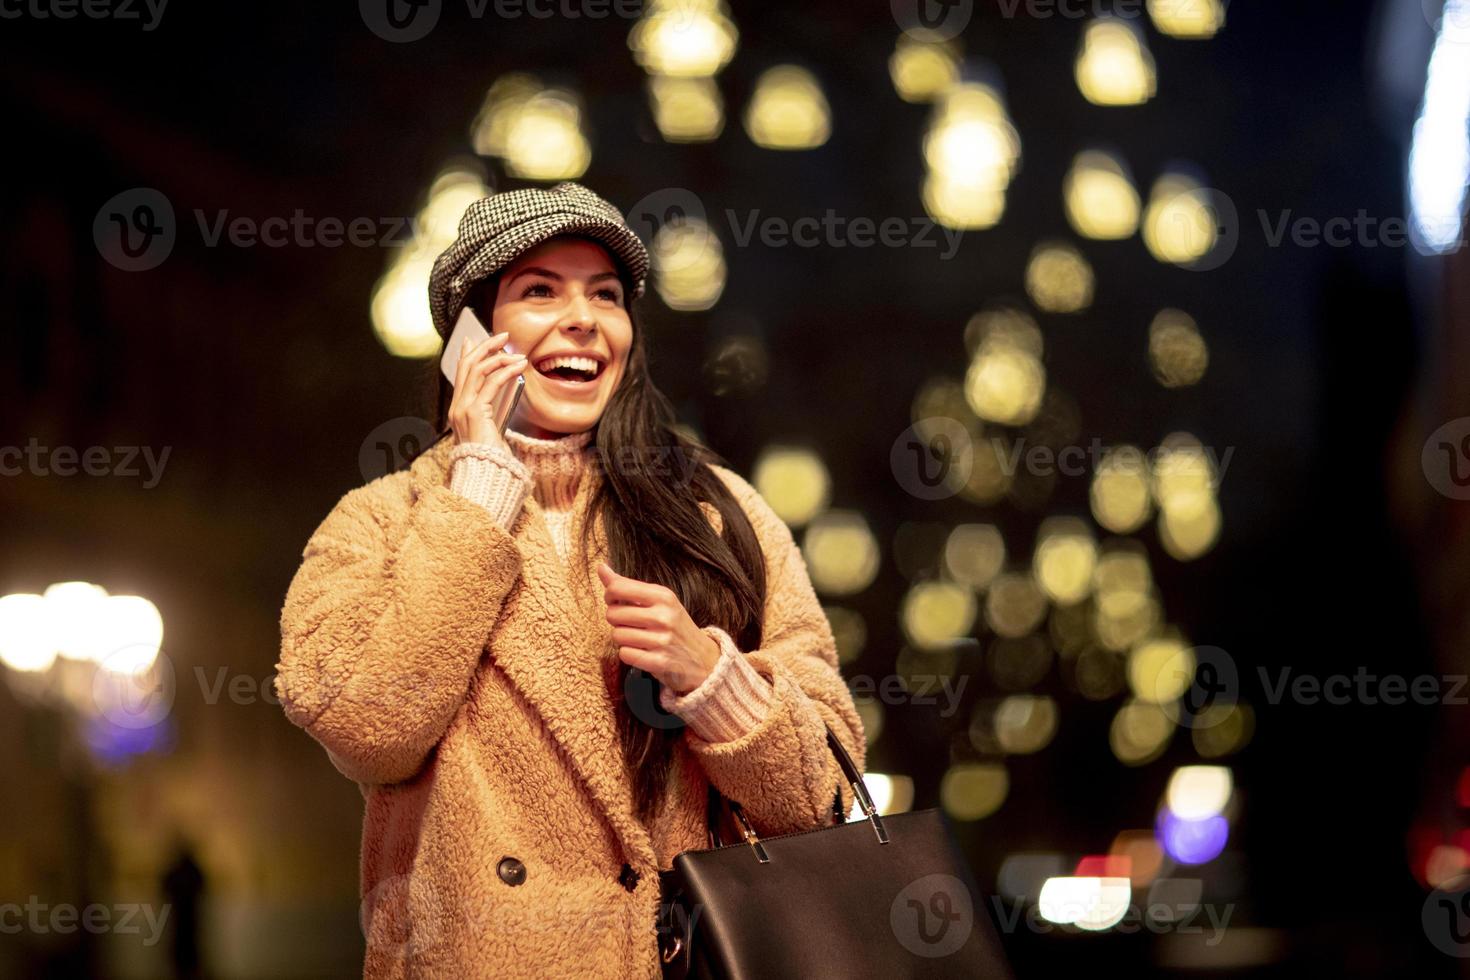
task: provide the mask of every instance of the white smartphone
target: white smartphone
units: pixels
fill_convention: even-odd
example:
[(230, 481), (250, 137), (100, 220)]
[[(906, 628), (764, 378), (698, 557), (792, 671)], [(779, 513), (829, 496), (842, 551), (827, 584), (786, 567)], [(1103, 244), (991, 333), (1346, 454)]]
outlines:
[[(452, 385), (455, 381), (457, 368), (466, 343), (473, 347), (489, 339), (490, 335), (480, 320), (467, 304), (461, 312), (442, 353), (440, 362), (441, 370)], [(499, 430), (503, 435), (519, 401), (524, 385), (524, 378), (518, 374), (497, 396), (493, 415)], [(508, 353), (516, 353), (508, 340), (501, 350)]]

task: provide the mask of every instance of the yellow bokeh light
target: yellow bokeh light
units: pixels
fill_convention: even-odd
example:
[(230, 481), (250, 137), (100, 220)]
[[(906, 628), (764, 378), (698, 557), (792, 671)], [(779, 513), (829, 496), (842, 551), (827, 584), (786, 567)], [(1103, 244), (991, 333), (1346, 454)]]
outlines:
[(1229, 767), (1208, 765), (1179, 766), (1172, 774), (1166, 790), (1166, 805), (1176, 817), (1186, 820), (1199, 820), (1221, 814), (1230, 800), (1233, 790), (1233, 777)]
[(1047, 612), (1047, 599), (1030, 575), (1018, 572), (1008, 572), (996, 577), (986, 595), (986, 621), (994, 632), (1003, 637), (1022, 637), (1034, 630), (1041, 622)]
[(1004, 215), (1006, 200), (1004, 191), (982, 181), (967, 181), (940, 174), (930, 174), (925, 178), (922, 188), (922, 201), (927, 214), (943, 227), (961, 230), (983, 230), (996, 226)]
[(1158, 705), (1131, 699), (1122, 706), (1114, 717), (1109, 732), (1110, 746), (1115, 756), (1126, 765), (1135, 766), (1145, 764), (1161, 756), (1175, 731), (1175, 723)]
[(997, 92), (988, 86), (976, 83), (967, 83), (950, 88), (937, 105), (923, 144), (924, 155), (930, 171), (950, 179), (983, 184), (1003, 190), (1014, 174), (1020, 155), (1020, 139)]
[(733, 56), (738, 42), (738, 31), (727, 15), (725, 5), (715, 0), (650, 0), (644, 15), (629, 33), (628, 44), (636, 62), (651, 75), (690, 77), (713, 76), (726, 66)]
[(1037, 583), (1054, 603), (1065, 606), (1079, 603), (1090, 594), (1098, 555), (1096, 543), (1091, 532), (1084, 522), (1075, 518), (1049, 518), (1040, 526), (1033, 562), (1033, 570)]
[(1045, 393), (1046, 377), (1044, 368), (1038, 359), (1024, 350), (997, 344), (982, 346), (971, 361), (965, 380), (965, 394), (970, 407), (982, 419), (1006, 425), (1021, 426), (1032, 420), (1040, 407)]
[(744, 118), (746, 131), (754, 143), (767, 149), (800, 150), (815, 148), (825, 143), (830, 134), (830, 111), (819, 82), (811, 72), (794, 65), (779, 65), (766, 70), (758, 79)]
[(957, 581), (978, 592), (986, 589), (1004, 566), (1006, 550), (1001, 533), (995, 526), (986, 524), (964, 524), (954, 528), (947, 538), (944, 551), (944, 565), (947, 572)]
[(1020, 140), (995, 89), (976, 83), (959, 83), (948, 88), (937, 102), (923, 145), (928, 170), (921, 191), (926, 212), (943, 226), (958, 229), (982, 229), (992, 227), (999, 221), (1005, 210), (1005, 192), (1019, 164)]
[(713, 79), (653, 76), (648, 81), (650, 99), (655, 122), (663, 138), (670, 143), (685, 143), (708, 142), (719, 136), (724, 126), (723, 102)]
[(906, 101), (914, 103), (928, 102), (956, 83), (959, 77), (959, 62), (957, 47), (952, 42), (933, 42), (918, 40), (906, 34), (901, 34), (889, 62), (889, 73), (897, 94)]
[(1163, 34), (1182, 39), (1208, 39), (1214, 37), (1226, 24), (1226, 0), (1148, 0), (1147, 6), (1148, 12), (1156, 28)]
[(1077, 156), (1064, 182), (1064, 199), (1068, 218), (1073, 228), (1082, 236), (1098, 240), (1119, 240), (1128, 238), (1137, 231), (1141, 208), (1140, 197), (1129, 178), (1123, 165), (1115, 156), (1099, 151), (1085, 151)]
[(1198, 383), (1205, 374), (1209, 361), (1208, 349), (1195, 321), (1185, 312), (1175, 309), (1166, 309), (1157, 314), (1150, 327), (1149, 340), (1149, 359), (1154, 374), (1161, 384), (1169, 388), (1184, 387)]
[(830, 510), (812, 519), (805, 532), (802, 549), (814, 587), (820, 592), (830, 595), (851, 595), (868, 587), (876, 576), (880, 562), (878, 544), (866, 520), (857, 512)]
[(996, 812), (1005, 801), (1009, 788), (1008, 772), (1003, 765), (992, 763), (962, 763), (950, 767), (941, 779), (940, 798), (942, 807), (951, 818), (958, 821), (970, 821), (982, 819)]
[(374, 287), (370, 303), (371, 319), (375, 335), (391, 355), (400, 357), (423, 358), (436, 354), (441, 348), (442, 340), (434, 327), (427, 299), (428, 282), (435, 256), (427, 251), (414, 250), (403, 254), (393, 263)]
[(1160, 636), (1146, 641), (1133, 648), (1129, 656), (1127, 668), (1130, 688), (1137, 700), (1158, 705), (1173, 702), (1185, 693), (1193, 683), (1196, 665), (1194, 651), (1176, 636)]
[(1119, 534), (1131, 533), (1144, 525), (1152, 510), (1151, 480), (1147, 460), (1142, 451), (1136, 447), (1124, 445), (1109, 449), (1098, 463), (1089, 491), (1091, 511), (1100, 526)]
[(520, 109), (545, 87), (535, 75), (513, 71), (498, 78), (488, 91), (480, 109), (471, 126), (471, 142), (475, 152), (482, 156), (503, 157), (507, 155), (510, 127)]
[(900, 620), (906, 635), (916, 647), (931, 648), (943, 646), (970, 632), (974, 625), (977, 613), (977, 605), (974, 593), (968, 588), (956, 583), (936, 581), (915, 584), (904, 597), (900, 615)]
[(1087, 26), (1075, 65), (1074, 74), (1079, 89), (1089, 102), (1102, 106), (1138, 105), (1146, 102), (1156, 94), (1156, 71), (1153, 59), (1140, 34), (1129, 25), (1115, 18), (1098, 18)]
[(699, 218), (688, 217), (662, 225), (656, 234), (650, 250), (656, 290), (664, 303), (671, 309), (683, 312), (705, 310), (713, 307), (722, 294), (726, 281), (727, 269), (720, 240), (706, 222)]
[(830, 497), (830, 479), (826, 465), (818, 454), (808, 448), (788, 446), (772, 446), (761, 453), (754, 465), (752, 481), (756, 489), (782, 520), (794, 527), (805, 524), (827, 507)]
[(1159, 530), (1160, 540), (1167, 553), (1173, 558), (1183, 561), (1199, 558), (1211, 550), (1219, 537), (1221, 526), (1221, 515), (1217, 503), (1212, 499), (1205, 502), (1201, 509), (1187, 512), (1164, 509), (1159, 516)]
[(986, 345), (1004, 347), (1019, 350), (1035, 358), (1042, 357), (1044, 344), (1041, 331), (1034, 318), (1024, 311), (1008, 306), (999, 306), (978, 312), (967, 322), (964, 332), (965, 347), (972, 356)]
[(1037, 900), (1037, 910), (1042, 919), (1059, 924), (1071, 925), (1086, 931), (1105, 931), (1120, 923), (1130, 908), (1131, 884), (1127, 877), (1051, 877), (1044, 883)]
[(1215, 468), (1209, 454), (1195, 437), (1187, 433), (1177, 432), (1166, 437), (1155, 454), (1152, 470), (1153, 479), (1152, 492), (1161, 510), (1179, 520), (1200, 516), (1214, 505), (1216, 478)]
[(996, 739), (1003, 751), (1013, 754), (1031, 754), (1045, 748), (1055, 735), (1058, 722), (1057, 704), (1050, 696), (1014, 695), (1005, 699), (995, 711), (994, 722)]
[(1219, 237), (1220, 221), (1209, 193), (1196, 180), (1181, 174), (1165, 174), (1155, 183), (1145, 215), (1143, 230), (1145, 244), (1152, 255), (1161, 262), (1187, 266), (1205, 257), (1214, 249)]
[(543, 181), (574, 179), (584, 174), (591, 161), (591, 146), (582, 130), (581, 110), (578, 99), (571, 92), (558, 89), (547, 89), (533, 96), (517, 107), (508, 123), (504, 158), (507, 172), (511, 176)]
[(1056, 313), (1075, 313), (1086, 309), (1093, 301), (1095, 286), (1094, 272), (1084, 256), (1073, 245), (1057, 242), (1047, 242), (1037, 246), (1028, 264), (1025, 275), (1027, 293), (1040, 310)]

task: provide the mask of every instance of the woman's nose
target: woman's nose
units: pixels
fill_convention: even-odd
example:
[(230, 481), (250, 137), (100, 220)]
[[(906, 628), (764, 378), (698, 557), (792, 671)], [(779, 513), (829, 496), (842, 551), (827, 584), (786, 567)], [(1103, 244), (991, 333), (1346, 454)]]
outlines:
[(596, 328), (596, 320), (588, 303), (582, 298), (574, 298), (569, 303), (567, 312), (560, 326), (564, 329), (592, 333)]

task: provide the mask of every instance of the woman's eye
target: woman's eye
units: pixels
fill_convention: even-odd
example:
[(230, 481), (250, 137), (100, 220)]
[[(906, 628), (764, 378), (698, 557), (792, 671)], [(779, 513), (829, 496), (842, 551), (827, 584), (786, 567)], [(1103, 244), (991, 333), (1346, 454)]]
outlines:
[(597, 295), (598, 297), (615, 303), (619, 301), (619, 295), (617, 291), (611, 288), (607, 288), (598, 291)]
[(551, 295), (551, 289), (549, 285), (545, 283), (534, 283), (527, 286), (523, 293), (523, 297), (528, 297), (534, 295), (548, 296)]

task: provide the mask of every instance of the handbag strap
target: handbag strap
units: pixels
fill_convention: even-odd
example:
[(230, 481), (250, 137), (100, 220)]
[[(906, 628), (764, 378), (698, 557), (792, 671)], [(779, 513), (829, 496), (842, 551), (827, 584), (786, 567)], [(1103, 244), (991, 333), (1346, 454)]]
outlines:
[[(888, 843), (889, 837), (875, 806), (863, 782), (861, 774), (846, 749), (824, 721), (826, 739), (864, 814), (873, 827), (880, 844)], [(710, 781), (709, 788), (706, 825), (711, 849), (725, 846), (719, 830), (720, 820), (720, 800), (724, 802), (739, 825), (743, 838), (752, 846), (761, 862), (768, 860), (765, 851), (738, 802), (725, 796)], [(836, 825), (847, 823), (847, 814), (842, 813), (840, 785), (834, 797), (833, 811)]]

